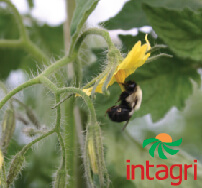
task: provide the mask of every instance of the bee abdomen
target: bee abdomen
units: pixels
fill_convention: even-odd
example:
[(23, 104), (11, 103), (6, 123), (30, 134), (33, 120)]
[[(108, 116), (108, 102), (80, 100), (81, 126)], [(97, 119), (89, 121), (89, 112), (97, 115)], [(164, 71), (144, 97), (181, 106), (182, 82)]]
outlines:
[(125, 106), (119, 105), (117, 106), (113, 106), (107, 110), (107, 113), (110, 119), (113, 121), (117, 122), (128, 121), (129, 118), (131, 117), (130, 114), (131, 109)]

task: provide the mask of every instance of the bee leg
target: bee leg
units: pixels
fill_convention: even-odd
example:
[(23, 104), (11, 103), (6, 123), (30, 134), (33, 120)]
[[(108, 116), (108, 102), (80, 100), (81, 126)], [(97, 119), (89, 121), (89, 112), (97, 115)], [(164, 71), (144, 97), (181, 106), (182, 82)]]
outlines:
[(130, 94), (128, 92), (124, 91), (123, 91), (119, 97), (118, 101), (116, 103), (120, 102), (121, 101), (125, 101), (126, 99)]
[(116, 102), (115, 105), (119, 102), (121, 101), (120, 97)]
[(123, 132), (127, 126), (129, 122), (129, 120), (128, 120), (122, 129)]

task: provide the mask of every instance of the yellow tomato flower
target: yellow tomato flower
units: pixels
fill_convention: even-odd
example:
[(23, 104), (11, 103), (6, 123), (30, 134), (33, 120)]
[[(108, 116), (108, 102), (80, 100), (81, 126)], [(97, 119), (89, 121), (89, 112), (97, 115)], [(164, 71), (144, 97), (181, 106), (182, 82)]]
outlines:
[[(124, 83), (125, 79), (135, 71), (136, 69), (144, 64), (150, 55), (151, 54), (146, 52), (149, 50), (150, 50), (150, 44), (148, 40), (147, 39), (147, 34), (145, 37), (146, 43), (142, 45), (141, 46), (141, 41), (138, 41), (134, 46), (125, 59), (117, 66), (115, 71), (108, 85), (107, 84), (107, 88), (113, 84), (114, 82), (123, 83)], [(106, 79), (107, 75), (99, 82), (99, 83), (95, 91), (96, 92), (102, 93), (102, 87)], [(87, 95), (91, 95), (91, 94), (93, 87), (91, 87), (87, 89), (83, 89), (83, 90)], [(123, 89), (122, 86), (123, 85), (120, 85), (121, 89)]]

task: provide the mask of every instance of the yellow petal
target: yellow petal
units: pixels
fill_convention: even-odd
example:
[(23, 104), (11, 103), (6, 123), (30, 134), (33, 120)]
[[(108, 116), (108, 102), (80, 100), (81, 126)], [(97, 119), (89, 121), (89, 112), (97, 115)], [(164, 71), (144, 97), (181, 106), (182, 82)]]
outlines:
[(148, 46), (148, 49), (146, 50), (150, 50), (151, 46), (150, 48), (150, 44), (147, 38), (147, 33), (145, 36), (145, 40)]
[[(134, 46), (125, 59), (117, 66), (116, 70), (109, 83), (107, 86), (107, 88), (112, 85), (115, 81), (119, 83), (123, 83), (127, 77), (133, 73), (136, 69), (144, 64), (150, 55), (151, 54), (146, 52), (151, 48), (146, 34), (145, 39), (146, 43), (142, 45), (141, 46), (141, 41), (138, 41)], [(103, 93), (102, 92), (102, 87), (104, 83), (107, 76), (105, 76), (100, 82), (97, 87), (95, 92)], [(92, 89), (93, 87), (89, 88), (82, 91), (86, 92), (87, 95), (91, 95)], [(119, 84), (122, 90), (123, 90), (123, 86), (120, 84)]]
[(4, 159), (1, 151), (0, 152), (0, 170), (2, 167)]
[(121, 83), (123, 83), (125, 81), (126, 75), (124, 70), (120, 69), (115, 75), (116, 82)]
[(92, 88), (92, 87), (87, 89), (83, 89), (83, 92), (87, 93), (85, 94), (89, 96), (90, 94), (91, 96)]

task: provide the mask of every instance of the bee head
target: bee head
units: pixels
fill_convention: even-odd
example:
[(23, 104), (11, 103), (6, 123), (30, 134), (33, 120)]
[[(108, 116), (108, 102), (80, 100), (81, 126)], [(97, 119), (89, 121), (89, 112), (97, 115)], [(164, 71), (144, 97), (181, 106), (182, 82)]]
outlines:
[(128, 81), (122, 84), (124, 87), (126, 91), (130, 92), (134, 92), (134, 90), (135, 90), (137, 86), (136, 82), (132, 81)]

